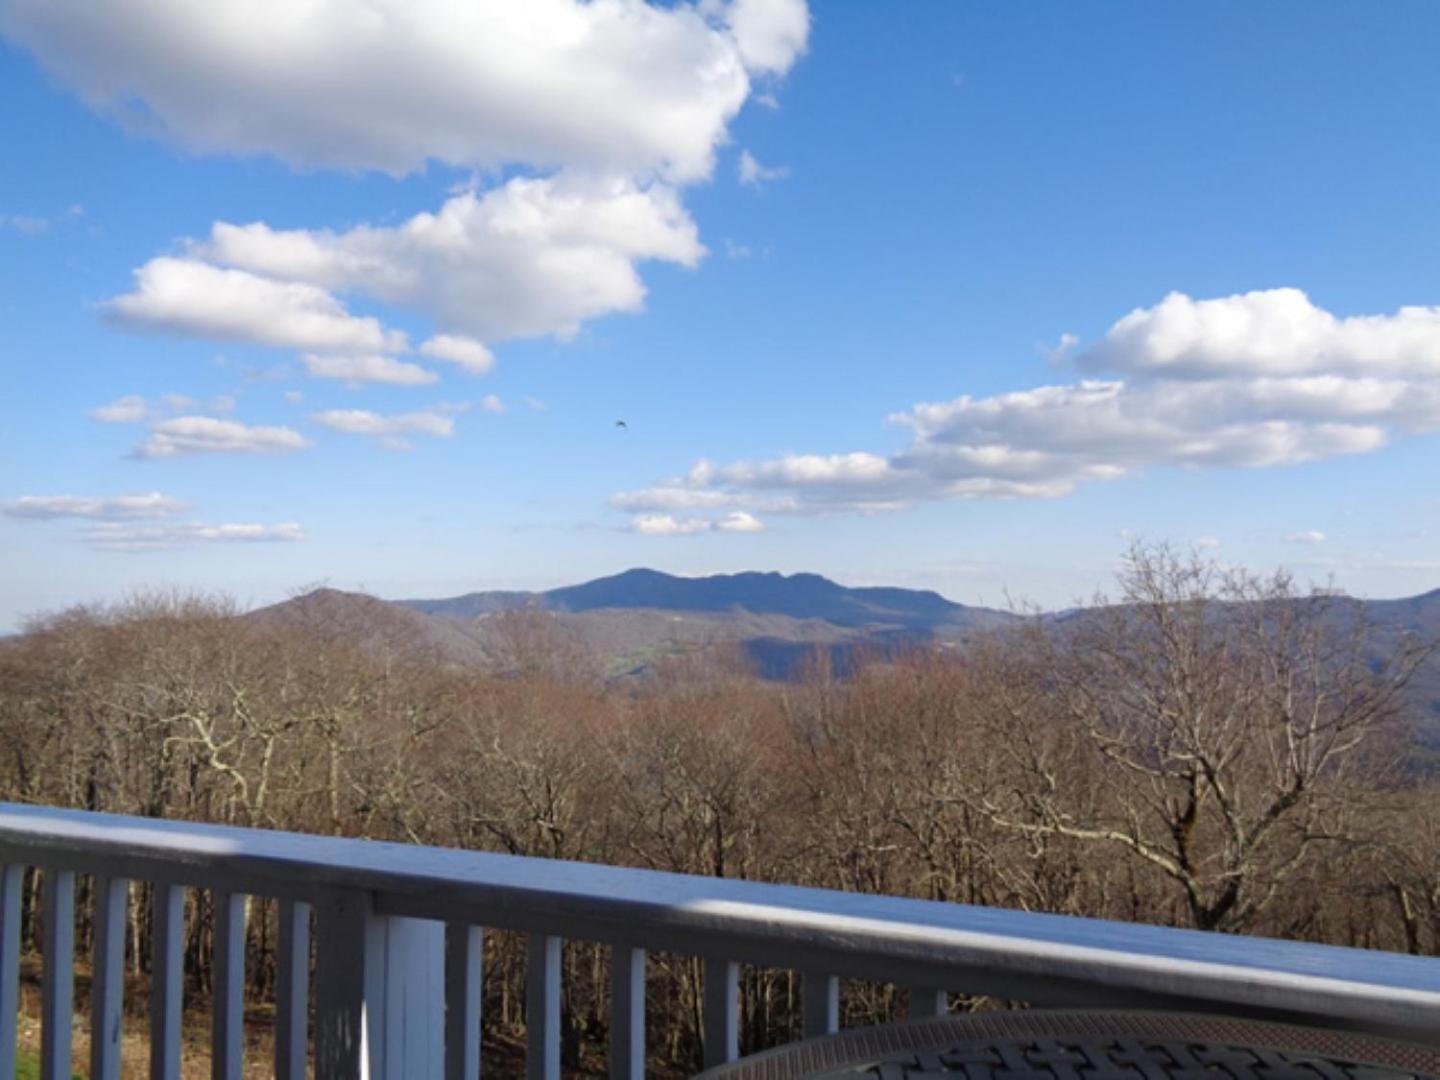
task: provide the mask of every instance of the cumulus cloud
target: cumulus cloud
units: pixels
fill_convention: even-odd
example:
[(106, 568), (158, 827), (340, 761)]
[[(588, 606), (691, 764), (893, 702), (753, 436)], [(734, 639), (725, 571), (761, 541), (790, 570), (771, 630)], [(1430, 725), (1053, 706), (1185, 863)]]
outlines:
[(1286, 542), (1305, 545), (1313, 545), (1323, 543), (1328, 539), (1327, 534), (1318, 530), (1305, 530), (1289, 534), (1285, 538)]
[(403, 333), (385, 329), (376, 318), (352, 316), (327, 290), (299, 281), (282, 281), (241, 270), (216, 266), (197, 259), (165, 256), (154, 258), (136, 270), (134, 291), (106, 302), (105, 308), (117, 321), (136, 328), (207, 338), (302, 349), (371, 352), (399, 351), (407, 347)]
[(1057, 366), (1067, 359), (1080, 343), (1079, 337), (1072, 333), (1066, 332), (1061, 334), (1057, 342), (1053, 345), (1041, 344), (1039, 350), (1051, 364)]
[(230, 543), (298, 542), (306, 538), (300, 524), (291, 522), (272, 525), (244, 523), (210, 524), (190, 522), (158, 525), (102, 524), (91, 527), (81, 535), (87, 546), (103, 551), (144, 552), (168, 550), (201, 544)]
[(482, 399), (480, 406), (483, 411), (493, 414), (502, 414), (506, 412), (506, 408), (503, 402), (497, 395), (489, 394)]
[(48, 496), (23, 496), (0, 507), (6, 517), (35, 520), (80, 519), (108, 522), (116, 522), (163, 518), (183, 512), (189, 508), (183, 501), (155, 492), (107, 497), (85, 497), (68, 495)]
[[(139, 267), (132, 291), (107, 303), (112, 317), (131, 327), (322, 353), (389, 357), (407, 351), (405, 336), (345, 306), (362, 297), (430, 318), (435, 332), (419, 351), (475, 374), (490, 369), (489, 343), (525, 336), (572, 337), (590, 318), (640, 310), (646, 293), (638, 268), (650, 259), (693, 267), (706, 253), (678, 192), (711, 176), (715, 152), (758, 77), (771, 88), (806, 48), (810, 17), (804, 0), (697, 0), (672, 4), (634, 0), (532, 0), (526, 3), (458, 4), (450, 0), (376, 0), (363, 4), (264, 5), (218, 0), (199, 7), (176, 0), (119, 0), (101, 5), (74, 0), (0, 0), (0, 31), (29, 48), (52, 73), (96, 110), (200, 152), (270, 153), (294, 165), (408, 173), (435, 161), (492, 176), (510, 166), (523, 171), (491, 189), (459, 191), (438, 209), (395, 226), (362, 225), (341, 232), (216, 222), (209, 238)], [(779, 174), (747, 158), (754, 182)]]
[(1406, 306), (1391, 315), (1339, 317), (1316, 306), (1301, 289), (1281, 288), (1198, 301), (1176, 291), (1152, 308), (1137, 309), (1116, 322), (1084, 361), (1089, 367), (1121, 372), (1199, 379), (1238, 375), (1286, 376), (1312, 374), (1376, 377), (1440, 377), (1440, 307)]
[(301, 356), (302, 363), (311, 375), (322, 378), (342, 380), (352, 383), (380, 383), (405, 386), (428, 385), (438, 381), (439, 376), (420, 366), (379, 355), (331, 355), (308, 353)]
[(758, 187), (767, 182), (788, 178), (790, 171), (786, 166), (769, 167), (761, 164), (748, 149), (742, 151), (738, 161), (737, 169), (740, 182), (748, 186)]
[(742, 59), (752, 71), (782, 75), (805, 49), (809, 31), (809, 13), (805, 0), (735, 0), (730, 5), (711, 5), (729, 25)]
[(694, 267), (704, 253), (695, 225), (672, 188), (660, 185), (643, 186), (628, 178), (562, 177), (517, 178), (485, 193), (464, 192), (449, 198), (437, 213), (419, 213), (396, 227), (361, 226), (338, 234), (323, 230), (275, 230), (262, 223), (239, 225), (216, 223), (208, 241), (195, 247), (193, 254), (236, 271), (293, 284), (333, 299), (333, 292), (357, 294), (420, 312), (432, 318), (443, 331), (422, 345), (421, 352), (479, 374), (489, 367), (489, 354), (482, 342), (543, 335), (573, 337), (584, 321), (604, 314), (639, 311), (646, 292), (636, 264), (653, 259)]
[(135, 447), (133, 456), (144, 459), (165, 458), (194, 454), (223, 453), (254, 454), (283, 453), (307, 447), (309, 443), (301, 434), (289, 428), (270, 426), (250, 426), (239, 422), (203, 416), (182, 416), (158, 421), (151, 425), (149, 437)]
[(227, 415), (233, 412), (236, 406), (236, 399), (229, 395), (219, 395), (211, 399), (208, 404), (202, 404), (190, 396), (178, 393), (165, 393), (155, 403), (141, 395), (125, 395), (115, 401), (91, 410), (88, 414), (91, 418), (100, 422), (125, 424), (140, 423), (160, 418), (168, 414), (189, 413), (203, 411), (211, 415)]
[(403, 451), (413, 448), (405, 436), (417, 434), (443, 438), (449, 438), (454, 432), (454, 413), (465, 410), (458, 406), (442, 406), (434, 409), (387, 416), (368, 410), (348, 409), (328, 410), (312, 414), (312, 421), (331, 430), (347, 434), (375, 437), (380, 445), (386, 449)]
[(115, 401), (91, 410), (88, 414), (91, 418), (104, 423), (141, 423), (150, 416), (150, 407), (147, 399), (139, 395), (125, 395)]
[(738, 533), (749, 533), (763, 531), (765, 527), (760, 520), (748, 512), (740, 511), (735, 511), (718, 520), (714, 526), (720, 531)]
[(1256, 468), (1291, 465), (1377, 450), (1396, 437), (1440, 429), (1440, 308), (1402, 308), (1397, 314), (1340, 318), (1317, 308), (1299, 290), (1280, 289), (1202, 302), (1175, 293), (1153, 306), (1118, 319), (1100, 344), (1079, 356), (1080, 367), (1112, 376), (976, 398), (968, 395), (922, 404), (888, 418), (911, 433), (908, 444), (895, 453), (798, 453), (719, 466), (702, 459), (687, 475), (612, 497), (612, 505), (633, 514), (668, 514), (701, 506), (802, 513), (891, 511), (938, 499), (1059, 497), (1088, 482), (1112, 480), (1155, 467)]
[(751, 91), (751, 75), (780, 76), (805, 48), (810, 20), (803, 0), (747, 0), (661, 5), (629, 0), (528, 0), (518, 3), (464, 4), (443, 0), (375, 0), (362, 4), (255, 4), (241, 0), (215, 0), (199, 5), (180, 0), (5, 0), (0, 5), (0, 31), (29, 48), (47, 69), (96, 110), (197, 151), (273, 154), (297, 166), (413, 172), (431, 161), (480, 170), (516, 163), (696, 180), (710, 173), (714, 149)]
[(710, 523), (708, 519), (694, 518), (679, 518), (665, 514), (647, 514), (636, 516), (631, 523), (632, 531), (645, 535), (661, 536), (688, 535), (710, 530)]
[(423, 355), (455, 364), (463, 370), (473, 375), (485, 374), (494, 366), (494, 356), (484, 343), (462, 335), (437, 334), (425, 341), (419, 349)]
[(630, 524), (631, 530), (644, 535), (663, 536), (687, 536), (712, 532), (745, 533), (764, 531), (764, 523), (748, 512), (735, 511), (718, 518), (691, 516), (678, 517), (672, 514), (654, 513), (635, 515)]

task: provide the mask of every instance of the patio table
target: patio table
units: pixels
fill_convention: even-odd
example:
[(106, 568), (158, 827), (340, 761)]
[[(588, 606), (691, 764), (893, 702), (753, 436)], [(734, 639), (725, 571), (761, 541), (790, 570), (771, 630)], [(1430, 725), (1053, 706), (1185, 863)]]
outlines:
[(1355, 1033), (1209, 1015), (1151, 1012), (1025, 1010), (968, 1014), (859, 1029), (804, 1041), (748, 1057), (700, 1074), (704, 1080), (862, 1080), (921, 1080), (925, 1078), (964, 1077), (970, 1080), (1163, 1080), (1220, 1080), (1225, 1077), (1261, 1080), (1392, 1080), (1403, 1077), (1440, 1077), (1440, 1048)]

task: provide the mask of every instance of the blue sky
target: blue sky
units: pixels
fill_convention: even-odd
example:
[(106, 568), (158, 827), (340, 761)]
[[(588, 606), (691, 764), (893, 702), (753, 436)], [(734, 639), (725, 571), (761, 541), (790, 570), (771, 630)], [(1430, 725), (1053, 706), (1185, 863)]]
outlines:
[(1440, 67), (1440, 8), (1431, 3), (826, 4), (808, 12), (801, 0), (471, 4), (447, 0), (319, 5), (302, 18), (286, 5), (0, 0), (0, 305), (6, 390), (0, 404), (0, 629), (32, 613), (157, 585), (215, 588), (259, 604), (318, 581), (395, 597), (568, 583), (642, 564), (682, 574), (750, 569), (815, 570), (845, 582), (933, 587), (961, 602), (1067, 604), (1107, 584), (1128, 537), (1163, 539), (1371, 596), (1407, 595), (1440, 586)]

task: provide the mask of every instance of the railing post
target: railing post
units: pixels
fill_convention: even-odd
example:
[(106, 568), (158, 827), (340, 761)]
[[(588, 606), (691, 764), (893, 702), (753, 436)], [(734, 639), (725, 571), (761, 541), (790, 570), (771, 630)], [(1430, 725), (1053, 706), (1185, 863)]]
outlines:
[(44, 876), (44, 900), (42, 999), (42, 1045), (40, 1066), (41, 1080), (70, 1080), (72, 1052), (75, 875), (73, 871), (46, 868)]
[(315, 1080), (438, 1080), (443, 1074), (443, 977), (444, 948), (443, 923), (376, 915), (370, 893), (346, 890), (330, 893), (316, 904), (317, 926)]
[(908, 1007), (908, 1018), (913, 1019), (938, 1018), (948, 1015), (948, 991), (931, 987), (907, 987)]
[(153, 943), (150, 997), (150, 1080), (180, 1080), (182, 1032), (184, 889), (179, 885), (156, 883), (153, 887)]
[(121, 1042), (126, 920), (128, 912), (129, 884), (127, 880), (100, 876), (94, 881), (94, 936), (92, 954), (90, 1080), (119, 1080)]
[(832, 1034), (839, 1031), (840, 1022), (839, 1003), (839, 978), (821, 973), (805, 972), (802, 978), (802, 1036), (808, 1038)]
[(17, 1019), (19, 1006), (19, 967), (21, 898), (24, 868), (18, 865), (0, 863), (0, 1076), (8, 1080), (16, 1074)]
[(611, 951), (610, 1058), (610, 1080), (643, 1080), (645, 1067), (646, 952), (642, 949), (617, 944)]
[(367, 999), (383, 1001), (383, 947), (375, 934), (371, 895), (363, 892), (337, 892), (328, 895), (316, 905), (315, 1038), (315, 1080), (351, 1080), (355, 1078), (380, 1076), (373, 1070), (376, 1015), (366, 1012)]
[(242, 1080), (243, 1069), (244, 975), (246, 896), (217, 889), (213, 895), (213, 919), (212, 1076), (213, 1080)]
[(712, 1068), (738, 1059), (738, 988), (739, 964), (733, 961), (706, 957), (704, 964), (704, 997), (703, 1020), (704, 1025), (703, 1058), (705, 1068)]
[(527, 1077), (531, 1080), (560, 1080), (560, 998), (562, 971), (562, 939), (533, 933), (529, 938), (526, 983)]
[(481, 1003), (483, 980), (483, 929), (462, 923), (449, 923), (446, 928), (445, 981), (445, 1040), (446, 1080), (478, 1080), (481, 1072)]
[(278, 944), (274, 1067), (276, 1080), (305, 1080), (307, 1060), (310, 962), (310, 904), (283, 899), (279, 906), (279, 939)]
[(384, 942), (384, 996), (381, 1020), (384, 1030), (384, 1068), (379, 1075), (389, 1080), (444, 1080), (445, 985), (445, 924), (439, 921), (393, 916), (379, 918)]

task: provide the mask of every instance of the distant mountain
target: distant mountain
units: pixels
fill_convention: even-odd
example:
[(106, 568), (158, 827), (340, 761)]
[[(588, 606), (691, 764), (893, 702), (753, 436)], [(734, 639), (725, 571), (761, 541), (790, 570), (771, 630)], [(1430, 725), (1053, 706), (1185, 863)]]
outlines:
[[(318, 634), (341, 635), (369, 646), (420, 646), (453, 664), (489, 664), (504, 656), (507, 628), (499, 613), (530, 608), (549, 612), (560, 630), (613, 677), (642, 674), (663, 658), (739, 646), (765, 678), (792, 678), (822, 652), (836, 673), (843, 674), (863, 656), (885, 655), (917, 644), (960, 649), (975, 632), (1015, 620), (1012, 613), (954, 603), (932, 591), (891, 588), (849, 588), (815, 574), (741, 573), (687, 579), (647, 569), (635, 569), (585, 583), (541, 592), (507, 591), (477, 592), (451, 598), (392, 601), (325, 589), (253, 613), (250, 617), (301, 626)], [(1440, 590), (1405, 599), (1369, 601), (1337, 598), (1334, 618), (1347, 619), (1362, 613), (1372, 627), (1372, 647), (1377, 661), (1411, 635), (1427, 641), (1440, 641)], [(1411, 693), (1423, 711), (1419, 735), (1440, 752), (1440, 655), (1418, 672)], [(1070, 623), (1092, 617), (1093, 608), (1054, 613), (1051, 618)]]
[(706, 613), (746, 613), (823, 621), (842, 628), (887, 628), (895, 631), (930, 632), (945, 626), (971, 628), (1009, 618), (1007, 613), (953, 603), (933, 591), (896, 588), (848, 588), (816, 574), (742, 573), (695, 578), (679, 577), (647, 569), (633, 569), (619, 574), (545, 592), (479, 592), (449, 599), (396, 601), (400, 606), (429, 615), (475, 618), (506, 609), (531, 606), (551, 611), (576, 613), (603, 610), (643, 610)]

